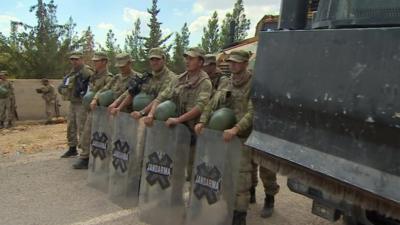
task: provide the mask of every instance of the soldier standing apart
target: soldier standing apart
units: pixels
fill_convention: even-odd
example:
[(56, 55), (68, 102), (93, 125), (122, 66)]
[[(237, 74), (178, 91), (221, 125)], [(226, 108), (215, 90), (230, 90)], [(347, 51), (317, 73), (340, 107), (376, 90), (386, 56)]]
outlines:
[[(167, 88), (176, 77), (176, 74), (171, 71), (166, 65), (166, 55), (164, 51), (160, 48), (154, 48), (149, 51), (149, 63), (152, 70), (152, 74), (146, 80), (138, 81), (137, 85), (141, 87), (136, 88), (131, 86), (123, 95), (121, 95), (117, 102), (122, 102), (117, 107), (113, 109), (113, 113), (119, 112), (122, 109), (132, 103), (133, 97), (140, 92), (148, 95), (152, 100), (156, 98), (158, 94)], [(147, 115), (151, 108), (151, 104), (140, 111), (135, 111), (130, 114), (136, 119), (139, 119), (143, 116)]]
[(131, 68), (133, 61), (130, 55), (126, 53), (121, 53), (116, 56), (116, 62), (115, 66), (119, 68), (120, 73), (113, 77), (113, 79), (109, 82), (102, 88), (98, 91), (90, 104), (91, 109), (94, 110), (99, 102), (99, 94), (110, 89), (113, 93), (113, 95), (117, 100), (112, 103), (108, 108), (110, 112), (118, 105), (118, 97), (122, 95), (128, 88), (131, 81), (137, 76), (141, 77), (142, 75)]
[(230, 70), (232, 75), (229, 79), (227, 86), (220, 90), (218, 95), (214, 95), (202, 114), (199, 122), (195, 128), (196, 133), (200, 134), (207, 123), (213, 112), (223, 107), (229, 108), (233, 110), (238, 121), (234, 127), (223, 131), (223, 137), (224, 141), (229, 142), (233, 137), (238, 136), (242, 143), (242, 155), (240, 163), (240, 169), (238, 179), (237, 192), (235, 204), (235, 209), (233, 219), (233, 225), (245, 225), (248, 207), (250, 198), (251, 176), (252, 167), (251, 162), (251, 148), (244, 145), (244, 143), (250, 134), (252, 129), (253, 117), (254, 112), (250, 96), (252, 74), (247, 70), (248, 62), (250, 56), (248, 52), (239, 50), (240, 51), (232, 51), (227, 60), (229, 63)]
[(227, 84), (228, 77), (223, 75), (220, 69), (217, 67), (216, 56), (212, 54), (208, 54), (206, 55), (205, 56), (205, 62), (203, 66), (203, 70), (207, 73), (212, 83), (213, 88), (213, 92), (222, 88)]
[(54, 117), (59, 117), (59, 106), (57, 100), (57, 95), (54, 86), (50, 84), (49, 80), (44, 78), (41, 81), (43, 87), (35, 90), (39, 93), (42, 94), (42, 97), (45, 102), (45, 106), (46, 120), (45, 124), (51, 124), (53, 116)]
[(14, 94), (14, 90), (13, 86), (11, 82), (7, 80), (7, 75), (8, 75), (7, 71), (0, 71), (0, 129), (6, 128), (10, 128), (12, 126), (13, 122), (12, 123), (13, 118), (12, 111), (12, 100), (15, 99)]
[(67, 133), (67, 137), (69, 149), (60, 157), (65, 158), (78, 155), (77, 148), (79, 143), (78, 138), (80, 139), (83, 131), (84, 121), (85, 123), (87, 113), (82, 103), (82, 98), (86, 92), (90, 76), (93, 76), (93, 71), (89, 66), (85, 65), (82, 56), (82, 52), (74, 52), (70, 54), (69, 60), (72, 66), (70, 73), (65, 76), (63, 82), (60, 87), (59, 90), (63, 96), (64, 99), (70, 101), (68, 118)]
[(207, 74), (202, 69), (204, 62), (204, 50), (197, 48), (191, 48), (184, 54), (186, 65), (186, 72), (178, 76), (176, 81), (171, 84), (167, 89), (160, 93), (154, 101), (150, 111), (144, 121), (147, 126), (151, 125), (154, 119), (155, 110), (160, 103), (167, 100), (172, 100), (176, 105), (178, 109), (178, 117), (167, 119), (166, 126), (170, 127), (181, 123), (187, 125), (192, 133), (191, 144), (191, 149), (189, 159), (189, 164), (187, 168), (188, 180), (190, 178), (194, 161), (196, 137), (194, 133), (194, 126), (198, 121), (201, 114), (204, 108), (208, 103), (212, 92), (212, 84)]
[[(96, 93), (104, 87), (107, 83), (111, 81), (113, 76), (108, 70), (108, 55), (104, 52), (96, 52), (92, 59), (94, 66), (95, 71), (94, 75), (90, 77), (89, 82), (89, 86), (87, 91), (90, 92)], [(76, 169), (87, 169), (89, 160), (90, 148), (91, 138), (92, 118), (92, 114), (90, 109), (85, 109), (90, 111), (87, 112), (87, 116), (83, 130), (82, 136), (80, 140), (80, 144), (82, 151), (78, 160), (74, 163), (73, 168)]]

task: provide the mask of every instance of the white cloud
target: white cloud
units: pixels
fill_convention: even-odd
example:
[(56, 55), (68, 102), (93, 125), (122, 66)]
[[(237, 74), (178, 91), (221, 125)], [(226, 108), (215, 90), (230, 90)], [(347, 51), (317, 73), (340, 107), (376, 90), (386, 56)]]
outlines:
[(99, 23), (97, 26), (97, 28), (106, 30), (113, 29), (114, 27), (114, 25), (110, 23), (106, 23), (102, 22), (103, 23)]
[[(193, 12), (197, 12), (210, 11), (221, 9), (220, 10), (231, 8), (232, 8), (235, 2), (236, 1), (230, 0), (196, 0), (196, 1), (193, 5), (192, 10), (193, 8)], [(245, 0), (243, 1), (245, 6), (256, 6), (261, 8), (262, 7), (268, 6), (272, 7), (276, 14), (279, 10), (281, 0), (262, 0), (264, 1), (256, 0)]]
[(208, 16), (200, 16), (189, 25), (189, 31), (192, 33), (196, 33), (194, 32), (200, 31), (206, 26), (208, 21), (210, 17)]
[(139, 17), (141, 20), (143, 24), (143, 21), (147, 21), (150, 17), (150, 16), (146, 11), (142, 11), (131, 8), (127, 8), (127, 7), (123, 9), (123, 17), (124, 21), (129, 22), (135, 22)]
[(0, 32), (6, 35), (8, 35), (10, 31), (10, 22), (13, 21), (19, 21), (19, 19), (17, 17), (8, 15), (0, 15)]

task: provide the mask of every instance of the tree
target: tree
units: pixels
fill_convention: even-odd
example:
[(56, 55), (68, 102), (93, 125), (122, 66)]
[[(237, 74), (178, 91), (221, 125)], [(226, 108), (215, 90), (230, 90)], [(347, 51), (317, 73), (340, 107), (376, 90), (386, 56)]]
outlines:
[(84, 59), (87, 64), (91, 64), (91, 60), (94, 54), (95, 45), (94, 42), (94, 35), (92, 31), (90, 25), (83, 33), (83, 34), (80, 40), (82, 50)]
[(115, 35), (112, 30), (113, 29), (110, 29), (107, 34), (105, 45), (105, 47), (101, 47), (102, 51), (104, 51), (107, 53), (109, 60), (109, 69), (111, 73), (116, 74), (119, 72), (117, 68), (115, 66), (116, 59), (116, 55), (119, 53), (121, 53), (121, 50), (118, 44), (116, 44), (117, 40), (115, 37)]
[(6, 38), (2, 45), (2, 52), (7, 55), (9, 61), (14, 63), (7, 64), (6, 66), (17, 78), (21, 77), (30, 78), (40, 78), (44, 77), (53, 78), (62, 76), (70, 67), (66, 59), (68, 53), (76, 47), (76, 32), (74, 31), (75, 25), (71, 18), (67, 24), (61, 25), (57, 22), (56, 13), (57, 7), (52, 0), (46, 3), (42, 0), (38, 0), (36, 5), (30, 7), (30, 12), (34, 12), (37, 19), (37, 25), (32, 25), (15, 21), (11, 22), (11, 34), (9, 38)]
[(185, 71), (185, 66), (184, 59), (183, 55), (188, 48), (189, 46), (189, 42), (190, 34), (187, 23), (184, 23), (180, 33), (176, 33), (175, 36), (173, 56), (171, 64), (173, 64), (171, 66), (176, 73), (181, 73)]
[(208, 26), (203, 28), (203, 36), (201, 39), (201, 48), (205, 50), (208, 53), (214, 53), (219, 51), (220, 50), (219, 41), (219, 30), (218, 19), (218, 15), (216, 11), (215, 10), (212, 16), (208, 21)]
[(151, 15), (150, 22), (147, 24), (150, 29), (150, 32), (149, 37), (143, 37), (144, 41), (144, 48), (141, 52), (141, 57), (146, 58), (148, 54), (150, 49), (157, 47), (161, 47), (164, 48), (165, 52), (169, 52), (170, 48), (171, 50), (171, 45), (167, 46), (166, 43), (168, 39), (172, 36), (172, 33), (167, 35), (163, 37), (161, 29), (161, 22), (159, 22), (157, 16), (160, 11), (157, 6), (157, 0), (152, 0), (152, 7), (146, 11)]
[(134, 65), (134, 69), (137, 71), (143, 72), (145, 69), (144, 59), (141, 57), (141, 53), (144, 49), (143, 40), (140, 35), (141, 33), (140, 24), (141, 26), (141, 21), (138, 17), (134, 24), (134, 28), (131, 33), (130, 35), (129, 33), (125, 39), (125, 43), (124, 50), (130, 54), (134, 60), (135, 61)]
[(247, 37), (247, 32), (250, 28), (250, 20), (246, 18), (244, 11), (243, 0), (237, 0), (234, 6), (232, 13), (227, 13), (225, 18), (223, 21), (221, 28), (220, 42), (221, 46), (225, 46), (230, 44), (234, 42), (241, 41)]

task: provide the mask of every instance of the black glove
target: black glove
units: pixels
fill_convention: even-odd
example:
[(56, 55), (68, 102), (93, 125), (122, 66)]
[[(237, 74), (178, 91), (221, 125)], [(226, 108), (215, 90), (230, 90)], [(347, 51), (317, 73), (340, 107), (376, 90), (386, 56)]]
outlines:
[(145, 72), (142, 77), (136, 76), (132, 79), (129, 81), (128, 86), (128, 90), (129, 94), (133, 97), (140, 93), (142, 88), (142, 85), (148, 82), (153, 75), (151, 73), (147, 72)]

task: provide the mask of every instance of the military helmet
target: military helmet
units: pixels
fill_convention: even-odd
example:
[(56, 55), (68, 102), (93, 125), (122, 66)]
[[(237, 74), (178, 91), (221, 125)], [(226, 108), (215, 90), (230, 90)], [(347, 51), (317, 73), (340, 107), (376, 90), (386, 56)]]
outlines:
[(107, 90), (99, 94), (98, 99), (100, 107), (101, 106), (106, 107), (113, 103), (114, 99), (114, 92), (111, 90)]
[(236, 118), (235, 114), (233, 110), (229, 108), (221, 108), (219, 109), (213, 113), (209, 121), (208, 126), (211, 129), (223, 131), (224, 130), (232, 128), (236, 123)]
[(139, 93), (134, 97), (132, 105), (133, 105), (133, 110), (136, 111), (140, 111), (144, 109), (145, 107), (151, 103), (153, 99), (152, 96), (148, 95), (145, 93)]
[(177, 108), (175, 103), (169, 100), (162, 102), (156, 109), (155, 114), (155, 118), (156, 120), (165, 121), (169, 118), (177, 116), (176, 115), (176, 110)]
[(87, 91), (85, 95), (84, 95), (82, 100), (83, 104), (85, 107), (89, 107), (91, 102), (93, 99), (95, 95), (95, 93), (91, 91)]
[(1, 86), (0, 87), (0, 98), (4, 98), (8, 97), (9, 91), (9, 90)]

